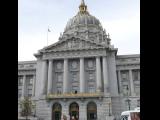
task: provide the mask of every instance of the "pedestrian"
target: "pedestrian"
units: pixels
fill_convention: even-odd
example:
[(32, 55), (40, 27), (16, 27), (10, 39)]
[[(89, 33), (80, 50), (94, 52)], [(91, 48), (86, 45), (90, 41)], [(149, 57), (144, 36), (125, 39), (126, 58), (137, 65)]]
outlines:
[(75, 120), (75, 118), (76, 117), (72, 116), (71, 120)]
[(67, 116), (67, 120), (70, 120), (70, 115), (68, 114)]

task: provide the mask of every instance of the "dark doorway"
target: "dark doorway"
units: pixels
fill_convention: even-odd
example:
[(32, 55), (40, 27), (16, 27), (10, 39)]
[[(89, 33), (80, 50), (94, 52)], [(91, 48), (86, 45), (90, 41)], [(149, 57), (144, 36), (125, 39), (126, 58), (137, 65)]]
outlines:
[(61, 114), (62, 108), (60, 104), (59, 103), (55, 103), (53, 106), (52, 111), (52, 120), (61, 120)]
[(88, 102), (87, 109), (87, 120), (97, 120), (97, 107), (95, 103), (94, 102), (90, 102), (89, 104)]
[[(70, 118), (72, 118), (73, 115), (75, 119), (76, 117), (76, 120), (79, 120), (79, 108), (78, 104), (74, 102), (75, 103), (71, 103), (69, 108)], [(72, 119), (70, 119), (70, 120), (71, 120)]]

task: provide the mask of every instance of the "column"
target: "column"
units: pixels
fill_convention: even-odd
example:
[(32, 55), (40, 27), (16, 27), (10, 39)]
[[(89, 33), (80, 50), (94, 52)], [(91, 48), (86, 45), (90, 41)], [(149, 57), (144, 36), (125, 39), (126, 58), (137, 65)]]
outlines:
[(23, 78), (22, 91), (22, 96), (20, 97), (24, 98), (25, 96), (26, 83), (26, 75), (24, 75)]
[(41, 94), (44, 95), (46, 94), (47, 80), (47, 72), (48, 74), (47, 65), (47, 61), (43, 61), (42, 64), (42, 89)]
[(119, 69), (118, 72), (118, 76), (119, 84), (118, 82), (119, 86), (120, 94), (122, 94), (122, 90), (121, 81), (121, 74)]
[(101, 92), (102, 88), (102, 84), (101, 75), (101, 70), (100, 57), (96, 57), (96, 76), (97, 88), (97, 92)]
[(103, 72), (104, 86), (104, 93), (108, 93), (109, 92), (108, 89), (108, 81), (109, 83), (108, 76), (108, 69), (107, 60), (106, 56), (103, 56)]
[(48, 74), (48, 89), (47, 93), (50, 94), (51, 94), (52, 90), (52, 77), (53, 65), (53, 61), (51, 60), (49, 60)]
[(33, 79), (32, 90), (32, 97), (35, 96), (35, 91), (36, 79), (35, 75), (33, 75)]
[(85, 92), (85, 84), (84, 71), (84, 58), (80, 58), (80, 92), (83, 93)]
[(64, 71), (63, 76), (63, 93), (67, 93), (68, 91), (68, 59), (64, 59), (64, 69), (63, 73)]
[(134, 95), (134, 85), (133, 81), (132, 70), (130, 68), (129, 73), (129, 77), (130, 83), (131, 95)]
[(116, 60), (115, 55), (115, 51), (110, 53), (109, 53), (107, 57), (108, 68), (109, 78), (109, 92), (111, 96), (118, 96), (118, 85), (116, 71), (116, 62), (115, 58)]

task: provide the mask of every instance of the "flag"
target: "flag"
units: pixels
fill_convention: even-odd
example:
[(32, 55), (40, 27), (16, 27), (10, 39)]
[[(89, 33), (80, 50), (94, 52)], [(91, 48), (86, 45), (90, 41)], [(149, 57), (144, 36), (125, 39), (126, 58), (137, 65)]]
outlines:
[(49, 28), (48, 27), (48, 32), (51, 32)]

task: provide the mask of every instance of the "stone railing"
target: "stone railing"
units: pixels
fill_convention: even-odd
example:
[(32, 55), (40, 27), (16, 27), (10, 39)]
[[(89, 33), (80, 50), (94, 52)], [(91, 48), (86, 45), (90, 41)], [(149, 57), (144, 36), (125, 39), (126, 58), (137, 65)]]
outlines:
[(102, 93), (64, 93), (60, 94), (49, 94), (45, 97), (48, 99), (62, 98), (86, 98), (91, 97), (89, 98), (96, 97), (103, 97), (104, 94)]
[(19, 64), (18, 67), (18, 69), (36, 69), (36, 64)]

